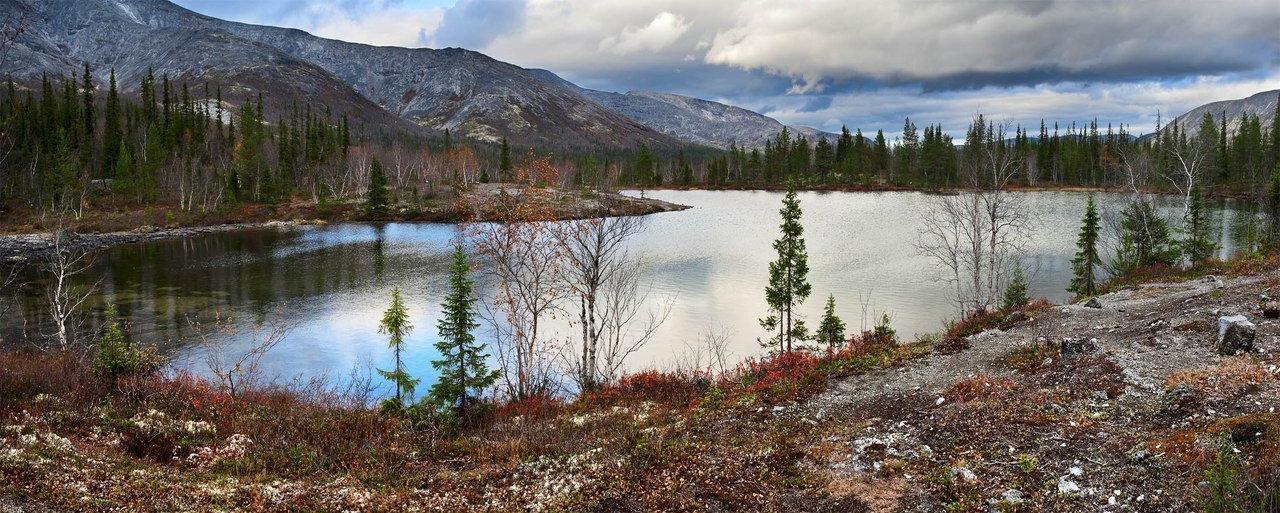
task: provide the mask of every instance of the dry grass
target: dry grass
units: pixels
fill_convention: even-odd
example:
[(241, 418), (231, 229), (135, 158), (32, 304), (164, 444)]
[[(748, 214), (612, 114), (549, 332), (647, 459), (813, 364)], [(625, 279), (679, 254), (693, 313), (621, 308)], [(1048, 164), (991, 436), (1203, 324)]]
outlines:
[(1251, 387), (1277, 380), (1277, 375), (1249, 355), (1228, 357), (1213, 368), (1175, 371), (1166, 378), (1165, 383), (1168, 388), (1172, 388), (1184, 382), (1196, 390), (1212, 396), (1225, 397), (1232, 396)]

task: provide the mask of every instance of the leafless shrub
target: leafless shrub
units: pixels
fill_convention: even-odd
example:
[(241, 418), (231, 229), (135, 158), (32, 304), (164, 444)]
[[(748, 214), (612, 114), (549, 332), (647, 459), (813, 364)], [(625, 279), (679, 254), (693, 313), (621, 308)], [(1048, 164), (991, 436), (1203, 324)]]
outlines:
[[(189, 320), (190, 325), (206, 351), (206, 364), (221, 391), (235, 397), (250, 389), (264, 385), (261, 360), (283, 340), (289, 331), (286, 321), (286, 305), (281, 305), (273, 317), (246, 330), (235, 326), (232, 318), (216, 315), (211, 325), (206, 326), (196, 319)], [(247, 349), (236, 352), (228, 346), (231, 341), (245, 339), (249, 340)]]

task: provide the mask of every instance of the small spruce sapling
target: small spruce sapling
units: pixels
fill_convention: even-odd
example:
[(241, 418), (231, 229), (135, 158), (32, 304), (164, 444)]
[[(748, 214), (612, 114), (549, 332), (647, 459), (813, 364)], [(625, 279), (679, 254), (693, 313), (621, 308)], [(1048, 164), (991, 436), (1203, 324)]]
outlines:
[(1015, 266), (1013, 278), (1004, 292), (1002, 307), (1004, 311), (1009, 312), (1025, 306), (1029, 302), (1029, 298), (1027, 294), (1027, 284), (1025, 280), (1023, 268), (1019, 261)]
[(835, 315), (835, 302), (834, 295), (830, 294), (826, 303), (823, 317), (818, 328), (816, 335), (816, 339), (820, 344), (824, 344), (830, 348), (834, 348), (844, 345), (846, 325), (840, 318)]

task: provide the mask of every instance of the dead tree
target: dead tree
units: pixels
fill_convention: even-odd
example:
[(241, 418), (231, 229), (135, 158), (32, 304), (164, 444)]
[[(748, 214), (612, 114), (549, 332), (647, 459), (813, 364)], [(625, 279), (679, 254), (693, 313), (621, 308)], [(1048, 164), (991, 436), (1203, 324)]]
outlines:
[(70, 243), (70, 231), (59, 228), (50, 235), (51, 239), (52, 251), (44, 260), (43, 269), (49, 276), (50, 282), (47, 288), (47, 297), (55, 331), (50, 337), (56, 339), (61, 349), (70, 349), (76, 341), (76, 335), (83, 320), (79, 311), (84, 302), (93, 294), (97, 284), (86, 286), (77, 283), (79, 275), (83, 274), (91, 263), (90, 254), (85, 250)]

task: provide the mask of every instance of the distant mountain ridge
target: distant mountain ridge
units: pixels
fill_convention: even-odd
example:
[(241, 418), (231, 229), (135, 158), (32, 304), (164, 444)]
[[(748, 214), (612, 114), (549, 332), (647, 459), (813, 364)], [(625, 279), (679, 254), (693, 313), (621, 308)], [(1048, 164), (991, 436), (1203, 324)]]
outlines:
[[(35, 81), (43, 72), (55, 75), (78, 71), (87, 61), (101, 80), (113, 66), (123, 88), (134, 88), (148, 69), (194, 85), (205, 80), (227, 85), (223, 99), (237, 105), (248, 94), (261, 92), (277, 105), (312, 103), (352, 117), (353, 121), (412, 130), (414, 125), (493, 142), (505, 137), (515, 144), (559, 148), (631, 149), (642, 142), (656, 149), (671, 149), (688, 143), (723, 148), (733, 142), (746, 147), (758, 146), (784, 127), (779, 121), (744, 109), (672, 94), (647, 92), (620, 94), (583, 89), (545, 70), (529, 70), (465, 49), (414, 49), (373, 46), (321, 38), (299, 30), (230, 22), (195, 13), (165, 0), (44, 0), (34, 3), (24, 30), (0, 72)], [(18, 0), (0, 0), (0, 16), (18, 20), (23, 6)], [(810, 128), (790, 127), (792, 131), (815, 140), (825, 134)]]
[(785, 127), (794, 134), (805, 137), (811, 144), (824, 137), (833, 142), (840, 136), (808, 127), (785, 125), (773, 118), (745, 109), (707, 100), (669, 93), (646, 91), (633, 91), (625, 94), (587, 89), (576, 85), (547, 70), (536, 69), (532, 71), (550, 80), (557, 81), (575, 90), (594, 101), (639, 121), (655, 129), (684, 141), (724, 149), (732, 143), (745, 148), (762, 148), (767, 140), (775, 136)]
[[(1263, 129), (1274, 128), (1277, 102), (1280, 97), (1280, 89), (1257, 93), (1246, 98), (1213, 102), (1195, 108), (1175, 118), (1180, 130), (1186, 133), (1190, 139), (1198, 135), (1203, 117), (1207, 113), (1220, 123), (1225, 113), (1228, 137), (1238, 129), (1246, 113), (1252, 116), (1257, 116)], [(1161, 129), (1170, 130), (1171, 122)]]

